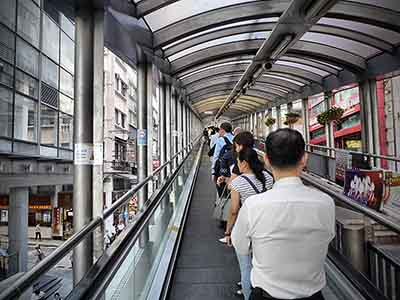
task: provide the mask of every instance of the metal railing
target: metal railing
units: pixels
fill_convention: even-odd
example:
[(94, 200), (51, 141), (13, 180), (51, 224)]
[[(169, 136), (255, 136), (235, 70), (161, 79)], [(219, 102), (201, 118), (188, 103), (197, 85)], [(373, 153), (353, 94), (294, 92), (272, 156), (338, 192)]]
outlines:
[[(104, 210), (103, 216), (96, 217), (74, 234), (66, 241), (61, 246), (57, 248), (48, 256), (23, 275), (13, 284), (5, 290), (0, 293), (0, 300), (16, 299), (32, 286), (43, 274), (49, 271), (83, 240), (93, 233), (96, 228), (102, 224), (109, 217), (119, 209), (126, 205), (131, 198), (158, 175), (169, 165), (171, 165), (171, 173), (173, 173), (174, 163), (182, 155), (181, 164), (191, 152), (193, 146), (201, 141), (201, 135), (179, 152), (172, 156), (170, 159), (155, 170), (145, 179), (136, 185), (112, 204), (112, 206)], [(140, 217), (136, 222), (140, 221)]]
[(383, 160), (387, 160), (396, 162), (400, 162), (400, 158), (399, 157), (391, 156), (380, 155), (372, 153), (356, 151), (349, 150), (331, 147), (324, 146), (311, 144), (306, 144), (306, 149), (308, 152), (312, 152), (312, 149), (315, 148), (333, 152), (334, 154), (338, 151), (342, 152), (346, 152), (350, 154), (355, 154), (367, 156), (367, 157), (372, 158)]

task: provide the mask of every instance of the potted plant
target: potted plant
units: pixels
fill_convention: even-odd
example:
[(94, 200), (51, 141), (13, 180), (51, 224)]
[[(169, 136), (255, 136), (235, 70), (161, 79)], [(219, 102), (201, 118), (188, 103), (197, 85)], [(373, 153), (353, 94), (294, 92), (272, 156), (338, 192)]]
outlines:
[(288, 125), (296, 123), (301, 117), (301, 115), (297, 112), (290, 112), (286, 113), (286, 121), (283, 123), (286, 125)]
[(276, 123), (276, 119), (270, 116), (266, 117), (266, 118), (264, 122), (267, 127), (271, 127), (272, 126)]
[(317, 121), (322, 125), (324, 125), (328, 123), (333, 121), (336, 122), (340, 120), (343, 115), (344, 111), (342, 108), (333, 106), (326, 111), (317, 116)]

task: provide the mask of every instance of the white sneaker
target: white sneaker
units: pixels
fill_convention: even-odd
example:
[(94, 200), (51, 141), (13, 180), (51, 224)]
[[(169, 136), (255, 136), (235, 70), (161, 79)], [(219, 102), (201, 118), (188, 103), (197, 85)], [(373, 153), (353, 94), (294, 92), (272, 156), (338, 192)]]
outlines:
[(227, 239), (228, 238), (224, 237), (218, 240), (218, 241), (222, 243), (225, 243), (226, 245), (227, 241)]

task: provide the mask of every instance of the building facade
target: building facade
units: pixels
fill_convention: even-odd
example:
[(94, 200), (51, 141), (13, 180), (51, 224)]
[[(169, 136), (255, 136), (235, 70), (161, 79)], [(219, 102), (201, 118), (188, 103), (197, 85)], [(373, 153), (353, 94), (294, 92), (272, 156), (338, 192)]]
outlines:
[[(125, 62), (110, 50), (105, 47), (104, 54), (104, 83), (105, 87), (104, 92), (104, 178), (105, 206), (110, 207), (115, 200), (137, 183), (136, 170), (136, 152), (137, 104), (136, 98), (137, 84), (137, 73), (135, 68)], [(114, 223), (124, 222), (135, 212), (127, 207), (124, 210), (115, 215), (114, 219), (110, 219), (107, 223), (109, 227)], [(132, 198), (132, 202), (137, 201)], [(131, 207), (135, 207), (133, 202)]]
[[(72, 181), (74, 97), (74, 23), (66, 15), (56, 10), (48, 0), (1, 0), (0, 5), (0, 236), (8, 241), (8, 251), (19, 255), (10, 265), (13, 271), (25, 271), (27, 264), (27, 237), (34, 237), (34, 225), (41, 224), (43, 238), (63, 238), (65, 227), (64, 220), (71, 220), (72, 196), (71, 187)], [(73, 226), (66, 226), (69, 230)]]

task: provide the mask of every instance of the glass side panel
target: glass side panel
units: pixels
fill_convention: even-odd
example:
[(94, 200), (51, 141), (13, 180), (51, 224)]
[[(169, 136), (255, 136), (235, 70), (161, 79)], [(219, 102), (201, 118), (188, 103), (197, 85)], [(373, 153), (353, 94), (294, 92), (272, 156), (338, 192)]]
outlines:
[[(354, 21), (331, 18), (324, 17), (319, 20), (317, 24), (324, 25), (328, 25), (342, 28), (360, 32), (370, 36), (373, 36), (386, 41), (393, 44), (396, 44), (400, 42), (400, 33), (391, 30), (368, 24)], [(313, 29), (311, 27), (311, 32)]]
[(179, 171), (177, 176), (167, 192), (156, 208), (153, 215), (144, 227), (142, 239), (140, 244), (136, 241), (105, 291), (105, 300), (118, 298), (119, 299), (147, 299), (152, 284), (171, 233), (178, 213), (186, 204), (186, 200), (181, 197), (183, 189), (196, 157), (198, 149), (195, 148), (183, 165)]
[(305, 64), (307, 64), (307, 62), (312, 62), (327, 66), (337, 70), (342, 70), (342, 68), (338, 66), (334, 65), (324, 62), (314, 59), (306, 58), (308, 59), (295, 57), (289, 56), (282, 56), (281, 58), (282, 60), (293, 61)]
[(204, 49), (214, 46), (220, 45), (233, 42), (240, 41), (258, 39), (265, 39), (269, 37), (270, 31), (265, 31), (263, 32), (258, 32), (239, 34), (221, 38), (197, 45), (184, 50), (177, 53), (168, 57), (168, 58), (171, 62), (184, 56), (195, 52)]
[(347, 51), (348, 52), (367, 58), (377, 54), (380, 50), (370, 46), (348, 39), (331, 35), (312, 32), (308, 32), (300, 39), (303, 41), (307, 41), (321, 44), (326, 45)]
[(219, 8), (233, 5), (246, 2), (249, 2), (249, 0), (206, 0), (202, 1), (188, 0), (182, 0), (173, 3), (154, 12), (146, 16), (145, 18), (152, 30), (155, 31), (167, 26), (171, 24), (198, 14), (215, 9)]

